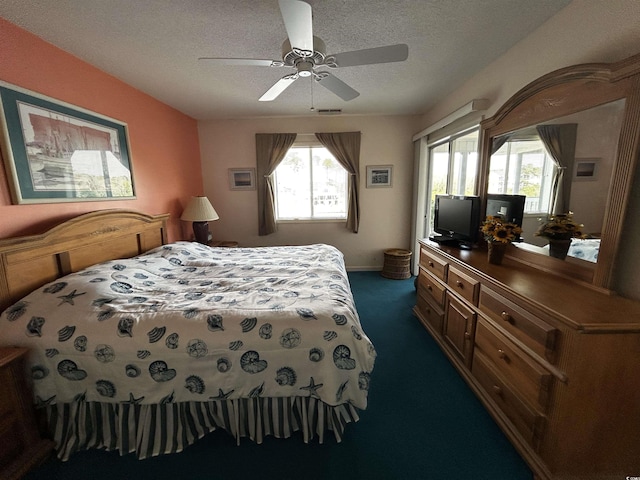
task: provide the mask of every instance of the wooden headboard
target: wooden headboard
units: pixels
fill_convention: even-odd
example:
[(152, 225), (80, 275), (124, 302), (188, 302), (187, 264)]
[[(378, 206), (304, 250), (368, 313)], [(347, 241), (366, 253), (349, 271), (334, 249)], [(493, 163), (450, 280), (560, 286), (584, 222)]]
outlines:
[(30, 292), (51, 281), (94, 264), (119, 258), (127, 258), (141, 254), (151, 249), (167, 243), (166, 226), (169, 215), (147, 215), (134, 211), (121, 209), (103, 210), (81, 215), (65, 222), (40, 235), (18, 237), (0, 240), (0, 312)]

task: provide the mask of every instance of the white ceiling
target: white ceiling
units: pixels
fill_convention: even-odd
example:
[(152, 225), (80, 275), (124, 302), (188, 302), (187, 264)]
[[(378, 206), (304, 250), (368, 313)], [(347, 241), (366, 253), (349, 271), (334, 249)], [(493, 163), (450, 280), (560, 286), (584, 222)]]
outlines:
[[(0, 16), (186, 114), (197, 119), (308, 115), (311, 107), (311, 79), (300, 78), (273, 102), (258, 102), (258, 98), (280, 78), (293, 69), (246, 66), (214, 66), (198, 61), (198, 57), (237, 57), (281, 60), (281, 44), (287, 37), (277, 0), (0, 0)], [(361, 93), (358, 98), (346, 103), (316, 83), (313, 87), (314, 109), (342, 109), (344, 114), (421, 114), (568, 4), (571, 0), (307, 0), (312, 5), (314, 34), (324, 40), (329, 54), (401, 43), (409, 45), (409, 59), (404, 62), (343, 68), (333, 71), (334, 75)]]

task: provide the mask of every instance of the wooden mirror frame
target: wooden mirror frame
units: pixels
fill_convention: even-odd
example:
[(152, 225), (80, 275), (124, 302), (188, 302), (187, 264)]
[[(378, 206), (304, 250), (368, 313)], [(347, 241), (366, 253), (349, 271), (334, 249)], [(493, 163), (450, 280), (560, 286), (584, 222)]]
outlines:
[(511, 248), (508, 255), (519, 261), (556, 274), (570, 276), (597, 287), (609, 289), (613, 283), (612, 275), (617, 251), (622, 235), (627, 206), (640, 153), (640, 53), (619, 62), (608, 64), (584, 64), (563, 68), (547, 74), (528, 84), (513, 96), (492, 117), (481, 122), (481, 152), (478, 181), (478, 193), (486, 206), (492, 139), (501, 135), (618, 100), (625, 99), (624, 113), (604, 217), (598, 262), (589, 266), (586, 262), (566, 262), (538, 253), (535, 248)]

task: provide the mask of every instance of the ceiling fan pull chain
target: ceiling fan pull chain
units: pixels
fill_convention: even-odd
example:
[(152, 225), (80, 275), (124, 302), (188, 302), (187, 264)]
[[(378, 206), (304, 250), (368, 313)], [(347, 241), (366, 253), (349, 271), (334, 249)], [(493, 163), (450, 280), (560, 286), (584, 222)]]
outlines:
[(314, 107), (313, 86), (315, 78), (312, 77), (310, 82), (311, 96), (311, 106), (310, 110), (313, 112), (315, 110)]

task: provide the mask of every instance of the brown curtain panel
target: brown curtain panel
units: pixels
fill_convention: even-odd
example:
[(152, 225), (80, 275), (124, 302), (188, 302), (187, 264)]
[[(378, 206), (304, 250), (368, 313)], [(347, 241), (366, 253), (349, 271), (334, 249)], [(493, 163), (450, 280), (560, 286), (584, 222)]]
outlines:
[(340, 133), (315, 133), (316, 137), (321, 143), (330, 152), (349, 174), (348, 210), (346, 227), (355, 233), (358, 233), (360, 213), (359, 202), (359, 161), (361, 138), (361, 132), (342, 132)]
[(277, 225), (275, 221), (275, 201), (273, 179), (271, 175), (282, 160), (295, 141), (296, 137), (296, 133), (276, 133), (272, 134), (256, 134), (257, 187), (258, 191), (258, 209), (259, 231), (260, 236), (268, 235), (277, 231)]
[(552, 188), (552, 214), (559, 214), (567, 213), (570, 208), (570, 199), (577, 130), (577, 124), (559, 124), (555, 125), (538, 125), (536, 129), (547, 150), (555, 162), (557, 166)]

